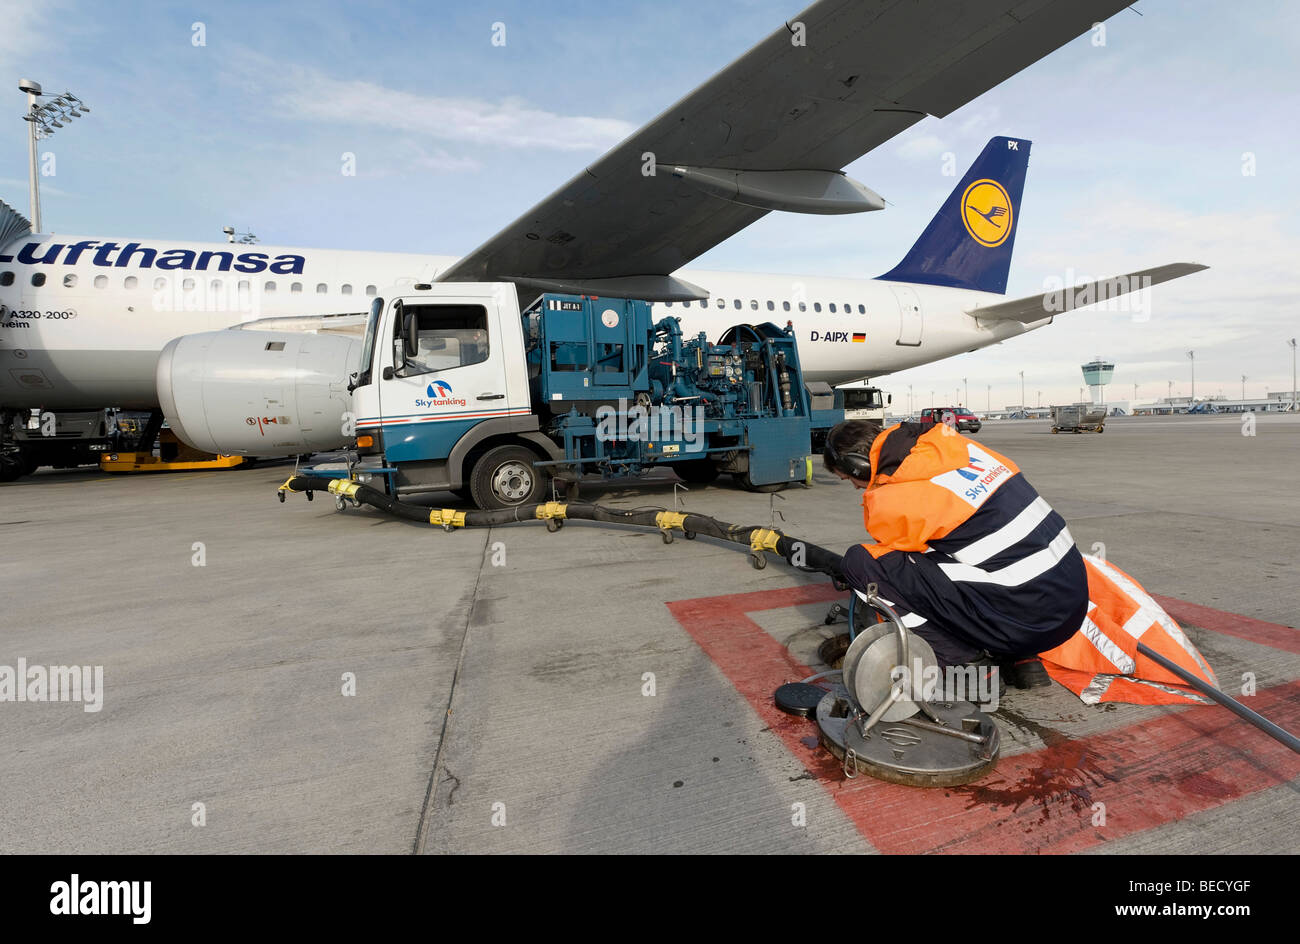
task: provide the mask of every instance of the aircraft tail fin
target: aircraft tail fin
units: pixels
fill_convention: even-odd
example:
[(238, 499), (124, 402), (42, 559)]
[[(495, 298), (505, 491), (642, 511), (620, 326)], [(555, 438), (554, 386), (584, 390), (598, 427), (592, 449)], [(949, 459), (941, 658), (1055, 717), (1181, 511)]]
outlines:
[(998, 136), (992, 137), (912, 248), (896, 267), (878, 278), (886, 280), (956, 287), (1005, 294), (1031, 145), (1028, 140)]

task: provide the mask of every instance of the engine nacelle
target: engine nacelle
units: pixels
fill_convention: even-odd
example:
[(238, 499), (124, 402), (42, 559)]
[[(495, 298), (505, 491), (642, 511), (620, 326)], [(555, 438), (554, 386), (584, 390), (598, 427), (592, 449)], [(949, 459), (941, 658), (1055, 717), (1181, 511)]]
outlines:
[(166, 420), (179, 439), (204, 452), (253, 456), (283, 456), (342, 448), (354, 439), (353, 425), (345, 415), (351, 408), (351, 395), (347, 389), (348, 378), (359, 362), (361, 341), (340, 335), (229, 329), (183, 336), (168, 343), (160, 355), (156, 371), (157, 392)]

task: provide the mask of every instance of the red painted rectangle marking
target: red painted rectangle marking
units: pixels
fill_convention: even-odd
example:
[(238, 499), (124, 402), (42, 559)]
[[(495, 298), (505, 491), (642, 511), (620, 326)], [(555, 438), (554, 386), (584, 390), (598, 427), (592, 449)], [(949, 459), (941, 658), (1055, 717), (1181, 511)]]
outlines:
[[(959, 852), (968, 853), (1072, 852), (1153, 828), (1289, 781), (1300, 774), (1300, 757), (1221, 707), (1161, 708), (1155, 718), (999, 760), (995, 773), (972, 785), (943, 789), (910, 788), (868, 778), (845, 780), (839, 762), (816, 742), (816, 725), (780, 712), (771, 697), (777, 686), (812, 673), (746, 614), (753, 612), (840, 599), (843, 595), (826, 584), (670, 602), (667, 608), (791, 752), (826, 789), (868, 842), (887, 853)], [(1300, 727), (1300, 680), (1262, 690), (1249, 701), (1250, 706), (1288, 730)], [(1207, 609), (1217, 632), (1221, 626), (1245, 627), (1246, 637), (1261, 643), (1278, 635), (1255, 621), (1166, 598), (1156, 598), (1174, 614), (1180, 607), (1188, 624), (1202, 625), (1192, 614)], [(1095, 803), (1105, 803), (1106, 826), (1092, 826)]]
[(1219, 610), (1182, 600), (1151, 594), (1152, 598), (1178, 622), (1196, 626), (1289, 652), (1300, 654), (1300, 630), (1285, 626)]

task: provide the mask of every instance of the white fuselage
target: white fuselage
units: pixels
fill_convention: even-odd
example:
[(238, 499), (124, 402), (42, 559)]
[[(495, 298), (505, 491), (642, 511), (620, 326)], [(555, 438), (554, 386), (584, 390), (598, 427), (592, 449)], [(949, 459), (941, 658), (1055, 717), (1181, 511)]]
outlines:
[[(397, 282), (431, 281), (456, 261), (456, 257), (277, 247), (27, 235), (0, 249), (0, 408), (87, 409), (112, 406), (141, 410), (158, 406), (154, 371), (158, 353), (173, 338), (274, 316), (300, 316), (367, 311), (370, 296)], [(936, 286), (857, 279), (684, 270), (674, 274), (709, 291), (707, 303), (656, 303), (654, 317), (678, 316), (687, 335), (703, 332), (714, 339), (734, 323), (794, 323), (806, 380), (838, 384), (887, 374), (992, 344), (1048, 323), (980, 322), (966, 312), (1004, 299), (1001, 295)]]

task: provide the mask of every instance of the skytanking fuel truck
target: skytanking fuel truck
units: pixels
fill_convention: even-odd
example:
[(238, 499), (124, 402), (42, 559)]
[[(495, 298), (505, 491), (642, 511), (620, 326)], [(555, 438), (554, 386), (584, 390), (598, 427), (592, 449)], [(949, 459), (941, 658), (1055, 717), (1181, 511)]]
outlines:
[(569, 486), (590, 471), (609, 476), (634, 474), (666, 463), (689, 482), (708, 482), (725, 472), (753, 491), (775, 490), (810, 476), (810, 434), (842, 420), (828, 390), (812, 397), (803, 381), (794, 334), (772, 324), (736, 325), (714, 344), (703, 335), (685, 338), (676, 317), (653, 322), (649, 302), (547, 293), (521, 314), (514, 285), (499, 283), (435, 283), (395, 289), (373, 300), (361, 340), (334, 335), (235, 329), (177, 338), (161, 353), (158, 369), (159, 398), (173, 431), (196, 448), (228, 454), (270, 456), (353, 447), (357, 456), (339, 474), (382, 484), (394, 496), (451, 490), (489, 509), (549, 499), (549, 478)]

